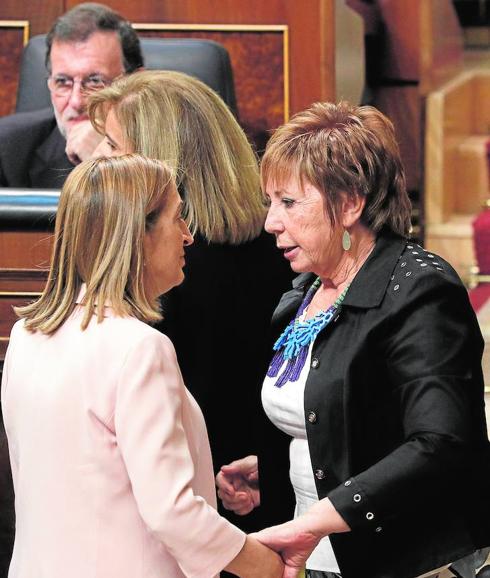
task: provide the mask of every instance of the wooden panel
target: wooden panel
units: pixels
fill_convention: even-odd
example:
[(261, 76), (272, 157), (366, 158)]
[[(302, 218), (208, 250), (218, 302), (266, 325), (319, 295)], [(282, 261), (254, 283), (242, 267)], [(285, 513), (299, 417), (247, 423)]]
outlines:
[(0, 267), (10, 269), (45, 269), (49, 268), (52, 238), (52, 233), (48, 232), (31, 232), (5, 231), (0, 234)]
[(65, 10), (65, 4), (64, 0), (29, 0), (29, 2), (22, 2), (18, 0), (1, 0), (0, 5), (0, 20), (12, 19), (17, 20), (28, 20), (30, 24), (30, 34), (35, 35), (47, 32), (56, 18), (62, 14)]
[[(31, 0), (27, 2), (20, 2), (16, 0), (0, 0), (0, 21), (28, 21), (28, 35), (31, 36), (47, 32), (56, 18), (64, 12), (64, 0)], [(0, 116), (14, 113), (17, 89), (19, 67), (23, 44), (22, 32), (15, 32), (15, 38), (11, 30), (8, 34), (5, 29), (0, 26)]]
[[(160, 3), (155, 0), (142, 0), (138, 3), (125, 0), (112, 0), (109, 5), (122, 13), (133, 22), (195, 24), (255, 24), (288, 25), (290, 32), (290, 82), (291, 87), (290, 104), (292, 113), (302, 110), (318, 100), (332, 100), (335, 96), (334, 53), (334, 0), (304, 0), (300, 2), (279, 0), (250, 0), (246, 2), (239, 0), (169, 0)], [(76, 0), (67, 0), (67, 7), (71, 7), (78, 3)]]
[(44, 286), (47, 276), (47, 271), (12, 270), (4, 269), (0, 269), (0, 363), (3, 361), (10, 333), (13, 325), (17, 319), (13, 307), (21, 306), (35, 299), (42, 290)]
[(420, 25), (419, 17), (420, 13), (420, 2), (426, 0), (378, 0), (380, 15), (383, 22), (385, 35), (385, 45), (383, 53), (383, 63), (381, 64), (382, 76), (389, 79), (418, 80), (420, 72), (419, 65)]
[(289, 111), (289, 90), (287, 74), (287, 27), (283, 30), (205, 30), (160, 30), (156, 31), (140, 30), (141, 25), (135, 24), (141, 36), (167, 38), (204, 38), (221, 43), (229, 52), (232, 65), (240, 123), (249, 137), (255, 144), (257, 152), (263, 150), (272, 130), (287, 120)]
[(0, 116), (11, 114), (15, 108), (16, 95), (21, 58), (24, 45), (27, 41), (28, 35), (28, 23), (25, 21), (0, 21)]
[(438, 254), (450, 262), (465, 283), (469, 282), (471, 274), (471, 269), (476, 263), (474, 252), (471, 222), (473, 218), (472, 216), (455, 215), (445, 223), (439, 224), (427, 224), (426, 229), (425, 242), (424, 244), (426, 249)]
[(407, 185), (408, 190), (419, 190), (421, 185), (421, 176), (422, 158), (420, 137), (421, 131), (421, 103), (417, 87), (413, 86), (396, 87), (382, 86), (374, 89), (374, 105), (391, 119), (394, 124), (397, 138), (400, 148), (402, 160), (406, 171)]
[[(470, 190), (466, 177), (466, 169), (462, 170), (460, 154), (465, 152), (464, 142), (473, 135), (480, 135), (485, 129), (485, 116), (489, 112), (479, 112), (486, 107), (481, 106), (481, 96), (490, 91), (490, 73), (482, 71), (473, 71), (459, 75), (456, 79), (430, 94), (427, 103), (426, 154), (425, 162), (426, 170), (425, 188), (426, 192), (425, 206), (428, 223), (433, 224), (443, 223), (451, 219), (454, 213), (465, 212), (469, 207), (474, 211), (482, 198), (486, 196), (486, 190)], [(472, 181), (475, 187), (486, 180), (482, 178)], [(462, 198), (469, 195), (471, 199)]]
[(462, 75), (452, 83), (443, 88), (442, 92), (444, 96), (444, 123), (443, 128), (446, 136), (455, 137), (469, 136), (474, 131), (473, 114), (473, 108), (475, 103), (473, 102), (474, 86), (474, 80), (472, 75)]
[(17, 319), (12, 307), (22, 305), (34, 299), (44, 287), (47, 276), (53, 235), (49, 232), (3, 231), (0, 235), (0, 365), (3, 360), (11, 329)]
[(21, 306), (26, 304), (36, 298), (34, 295), (27, 296), (23, 295), (17, 296), (2, 296), (0, 293), (0, 364), (5, 359), (5, 354), (9, 339), (10, 333), (14, 324), (18, 319), (14, 311), (13, 307)]
[[(292, 113), (302, 110), (318, 100), (333, 100), (335, 96), (334, 34), (335, 30), (334, 9), (334, 0), (304, 0), (300, 2), (277, 0), (252, 0), (245, 2), (238, 0), (168, 0), (161, 2), (154, 0), (143, 0), (137, 3), (126, 0), (113, 0), (106, 3), (134, 22), (198, 24), (253, 24), (288, 25), (290, 32), (290, 109)], [(55, 18), (68, 9), (80, 3), (78, 0), (33, 0), (32, 4), (20, 3), (15, 0), (2, 0), (0, 7), (0, 18), (28, 19), (30, 23), (32, 35), (47, 32)], [(262, 61), (261, 66), (266, 68), (265, 78), (278, 80), (274, 90), (280, 85), (281, 79), (276, 77), (276, 70)], [(250, 44), (248, 48), (259, 56), (257, 48)], [(255, 109), (256, 118), (260, 118), (259, 111)], [(267, 98), (268, 94), (258, 97)], [(17, 67), (11, 66), (12, 72)]]
[(490, 138), (490, 135), (480, 135), (476, 134), (462, 140), (457, 148), (455, 181), (459, 190), (455, 190), (455, 212), (470, 214), (478, 214), (489, 197), (489, 174), (487, 158), (487, 150), (486, 145)]
[(377, 0), (378, 9), (384, 32), (384, 48), (382, 56), (381, 75), (387, 79), (420, 82), (422, 87), (429, 87), (442, 78), (444, 73), (455, 65), (461, 63), (463, 52), (463, 35), (451, 0)]
[(345, 100), (357, 105), (361, 102), (364, 93), (366, 81), (366, 59), (363, 17), (357, 11), (355, 6), (351, 6), (344, 0), (336, 0), (335, 9), (335, 73), (336, 101)]
[(451, 76), (454, 70), (462, 64), (463, 56), (463, 34), (452, 2), (445, 0), (433, 0), (429, 2), (419, 0), (421, 31), (420, 40), (420, 73), (421, 91), (425, 94), (433, 87)]
[(427, 100), (427, 119), (425, 155), (425, 187), (426, 245), (446, 258), (453, 264), (464, 280), (469, 280), (470, 269), (475, 263), (471, 223), (480, 209), (481, 201), (489, 194), (484, 149), (486, 138), (480, 134), (481, 128), (477, 111), (481, 108), (480, 96), (490, 90), (490, 74), (483, 70), (475, 70), (461, 74), (453, 80), (430, 94)]
[[(486, 135), (490, 137), (490, 83), (487, 77), (476, 75), (474, 82), (474, 100), (476, 104), (474, 108), (474, 123), (473, 127), (475, 133), (482, 135)], [(487, 56), (487, 64), (490, 64), (490, 60)]]
[(4, 296), (8, 293), (37, 293), (43, 290), (48, 274), (48, 270), (14, 269), (0, 268), (0, 295)]

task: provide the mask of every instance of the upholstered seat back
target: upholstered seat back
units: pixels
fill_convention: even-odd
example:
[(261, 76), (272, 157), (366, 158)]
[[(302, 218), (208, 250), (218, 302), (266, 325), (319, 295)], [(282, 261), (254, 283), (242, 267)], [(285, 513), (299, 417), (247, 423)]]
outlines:
[[(219, 94), (234, 113), (236, 113), (236, 102), (231, 64), (227, 50), (221, 45), (213, 41), (197, 39), (172, 39), (140, 38), (141, 44), (146, 69), (167, 70), (172, 70), (186, 73), (199, 79), (215, 90)], [(50, 97), (46, 82), (47, 76), (45, 65), (45, 56), (46, 52), (45, 35), (39, 35), (33, 37), (24, 49), (21, 65), (17, 97), (16, 112), (24, 112), (46, 108), (50, 105)]]

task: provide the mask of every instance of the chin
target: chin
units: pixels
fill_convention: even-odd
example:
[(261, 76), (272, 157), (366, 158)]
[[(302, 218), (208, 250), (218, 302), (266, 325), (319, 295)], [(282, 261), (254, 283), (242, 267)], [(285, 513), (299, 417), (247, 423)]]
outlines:
[(299, 263), (291, 262), (290, 265), (292, 270), (297, 273), (302, 273), (311, 272), (311, 265), (309, 268), (307, 265)]
[(158, 290), (158, 296), (163, 295), (168, 292), (173, 288), (179, 285), (183, 282), (185, 277), (183, 271), (179, 271), (181, 272), (173, 279), (172, 280), (168, 279), (166, 283), (161, 285)]
[(171, 287), (169, 288), (171, 288), (175, 287), (179, 285), (184, 281), (185, 277), (184, 273), (182, 270), (179, 275), (175, 280)]

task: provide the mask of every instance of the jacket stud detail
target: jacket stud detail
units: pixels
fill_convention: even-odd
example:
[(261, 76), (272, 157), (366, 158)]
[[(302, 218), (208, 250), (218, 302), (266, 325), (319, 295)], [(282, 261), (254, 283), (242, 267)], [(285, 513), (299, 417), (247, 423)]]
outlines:
[(315, 412), (314, 411), (310, 411), (307, 418), (309, 423), (314, 424), (317, 422), (317, 416)]

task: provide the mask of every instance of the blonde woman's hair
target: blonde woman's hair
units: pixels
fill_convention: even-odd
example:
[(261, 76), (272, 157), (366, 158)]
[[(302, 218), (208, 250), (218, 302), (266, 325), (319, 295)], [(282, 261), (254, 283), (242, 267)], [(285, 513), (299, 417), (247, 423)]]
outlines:
[(185, 74), (169, 71), (143, 71), (119, 79), (109, 87), (92, 95), (89, 107), (89, 113), (92, 123), (103, 134), (108, 111), (112, 110), (121, 126), (126, 143), (137, 153), (167, 161), (175, 171), (178, 189), (184, 200), (184, 215), (192, 233), (198, 232), (211, 242), (238, 244), (257, 237), (262, 229), (265, 217), (264, 202), (261, 192), (256, 157), (245, 135), (233, 115), (219, 96), (202, 82)]
[(151, 323), (161, 318), (157, 301), (150, 300), (144, 286), (144, 236), (165, 208), (169, 190), (175, 186), (171, 171), (163, 162), (144, 158), (138, 155), (126, 155), (119, 157), (94, 159), (83, 162), (70, 173), (61, 192), (57, 214), (51, 263), (47, 284), (41, 296), (36, 302), (16, 309), (17, 316), (25, 319), (25, 328), (51, 335), (63, 324), (73, 311), (83, 283), (87, 285), (83, 300), (84, 312), (81, 325), (84, 330), (95, 314), (99, 323), (104, 317), (104, 304), (110, 304), (117, 316), (132, 316)]
[(331, 223), (335, 223), (343, 193), (364, 196), (367, 200), (360, 220), (377, 234), (383, 227), (403, 236), (407, 236), (410, 229), (411, 206), (406, 189), (406, 182), (393, 126), (390, 120), (372, 106), (354, 106), (344, 102), (337, 103), (314, 103), (309, 109), (295, 115), (289, 122), (279, 128), (268, 142), (261, 166), (261, 178), (264, 191), (269, 183), (282, 184), (291, 177), (310, 183), (324, 195), (325, 207)]

